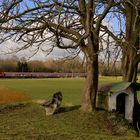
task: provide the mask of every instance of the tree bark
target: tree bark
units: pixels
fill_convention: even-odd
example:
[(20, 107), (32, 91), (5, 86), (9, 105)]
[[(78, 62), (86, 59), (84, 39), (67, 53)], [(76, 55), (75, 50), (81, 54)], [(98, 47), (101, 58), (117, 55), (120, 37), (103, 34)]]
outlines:
[[(128, 44), (127, 49), (123, 50), (122, 66), (122, 70), (123, 80), (125, 81), (132, 82), (136, 82), (137, 80), (137, 73), (138, 65), (140, 61), (140, 54), (138, 53), (139, 49), (138, 50), (139, 46), (139, 42), (138, 42), (134, 39), (131, 38), (131, 42), (128, 43), (132, 44), (133, 41), (133, 46), (131, 45), (129, 46)], [(137, 37), (139, 41), (139, 36), (137, 36), (135, 34), (136, 39)]]
[(93, 111), (96, 107), (96, 97), (98, 85), (98, 57), (96, 56), (94, 56), (94, 60), (88, 60), (87, 63), (87, 75), (85, 84), (84, 95), (82, 98), (82, 107), (81, 107), (83, 111), (89, 112)]
[(134, 82), (136, 81), (136, 77), (137, 69), (136, 58), (135, 60), (136, 56), (136, 53), (134, 49), (133, 51), (130, 47), (129, 50), (127, 54), (123, 54), (122, 63), (122, 67), (123, 81)]
[(98, 40), (91, 32), (91, 34), (88, 40), (89, 44), (87, 47), (85, 52), (84, 52), (86, 56), (86, 63), (87, 75), (85, 83), (84, 92), (84, 94), (82, 98), (82, 104), (81, 109), (86, 112), (90, 112), (94, 110), (95, 110), (96, 106), (96, 98), (98, 86), (98, 73), (99, 75), (98, 66), (98, 53), (99, 45)]

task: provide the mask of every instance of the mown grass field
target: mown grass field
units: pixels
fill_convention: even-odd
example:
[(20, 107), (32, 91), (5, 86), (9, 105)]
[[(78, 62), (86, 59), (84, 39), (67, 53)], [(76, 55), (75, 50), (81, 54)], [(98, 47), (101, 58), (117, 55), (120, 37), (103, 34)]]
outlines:
[[(135, 133), (132, 129), (128, 129), (126, 134), (117, 133), (118, 129), (116, 127), (112, 128), (109, 124), (109, 120), (105, 117), (103, 117), (107, 115), (106, 112), (102, 111), (85, 114), (79, 110), (79, 106), (81, 101), (85, 79), (81, 78), (77, 78), (73, 79), (0, 79), (0, 88), (7, 88), (11, 90), (18, 90), (23, 92), (32, 98), (32, 100), (41, 99), (50, 99), (53, 93), (57, 91), (62, 91), (63, 95), (63, 110), (59, 113), (52, 116), (45, 116), (45, 112), (43, 108), (42, 108), (37, 104), (30, 102), (21, 107), (11, 108), (5, 109), (0, 112), (0, 140), (127, 140), (131, 140), (138, 139), (135, 137)], [(114, 82), (121, 81), (121, 77), (100, 77), (100, 84), (110, 82)]]
[[(0, 88), (5, 88), (22, 91), (23, 92), (28, 95), (34, 100), (35, 99), (50, 99), (52, 96), (52, 94), (58, 91), (60, 91), (62, 92), (64, 97), (63, 104), (64, 105), (78, 105), (80, 104), (84, 86), (85, 79), (83, 78), (55, 78), (51, 79), (0, 79)], [(103, 84), (107, 82), (116, 82), (121, 80), (121, 78), (119, 77), (103, 77), (101, 78), (100, 79), (100, 84)]]

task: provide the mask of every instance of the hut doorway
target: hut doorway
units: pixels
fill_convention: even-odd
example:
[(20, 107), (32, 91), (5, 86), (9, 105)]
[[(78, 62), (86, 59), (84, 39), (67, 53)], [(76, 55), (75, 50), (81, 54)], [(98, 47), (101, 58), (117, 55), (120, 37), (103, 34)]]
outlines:
[(127, 97), (126, 99), (127, 95), (128, 94), (122, 93), (118, 95), (116, 99), (116, 111), (119, 113), (124, 115), (125, 117), (126, 108), (126, 104), (127, 100), (126, 102)]

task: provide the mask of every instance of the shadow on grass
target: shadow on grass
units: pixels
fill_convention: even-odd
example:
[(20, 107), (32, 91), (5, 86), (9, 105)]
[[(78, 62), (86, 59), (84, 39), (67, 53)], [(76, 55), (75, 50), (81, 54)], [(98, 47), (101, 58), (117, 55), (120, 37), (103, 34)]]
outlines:
[(71, 112), (69, 111), (77, 110), (82, 106), (79, 105), (75, 105), (77, 106), (72, 106), (64, 107), (60, 107), (58, 111), (56, 112), (58, 113)]

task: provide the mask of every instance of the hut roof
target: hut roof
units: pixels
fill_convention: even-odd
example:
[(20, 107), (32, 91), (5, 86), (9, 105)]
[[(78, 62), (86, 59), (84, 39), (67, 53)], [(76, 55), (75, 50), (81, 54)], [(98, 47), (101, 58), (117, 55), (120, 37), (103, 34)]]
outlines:
[(131, 87), (135, 90), (140, 90), (140, 83), (125, 82), (118, 82), (116, 83), (111, 83), (103, 85), (98, 88), (98, 92), (104, 92), (104, 94), (108, 93), (109, 92), (114, 93), (125, 90), (126, 89), (131, 86), (133, 86)]

